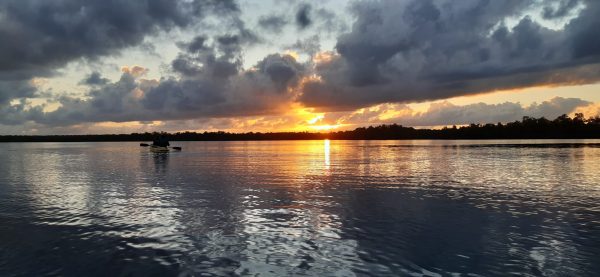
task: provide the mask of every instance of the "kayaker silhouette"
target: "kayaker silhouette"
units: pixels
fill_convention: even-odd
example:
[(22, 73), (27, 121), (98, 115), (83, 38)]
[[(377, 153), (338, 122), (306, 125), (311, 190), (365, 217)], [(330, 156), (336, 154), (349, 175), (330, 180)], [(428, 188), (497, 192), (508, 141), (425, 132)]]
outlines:
[(160, 135), (160, 136), (154, 139), (153, 144), (154, 146), (163, 147), (169, 147), (170, 145), (169, 141), (168, 140), (164, 135)]

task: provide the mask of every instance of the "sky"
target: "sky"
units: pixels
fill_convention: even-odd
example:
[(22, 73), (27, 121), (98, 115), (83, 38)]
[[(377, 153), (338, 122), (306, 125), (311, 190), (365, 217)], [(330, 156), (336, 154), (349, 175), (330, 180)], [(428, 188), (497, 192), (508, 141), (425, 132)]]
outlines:
[(2, 0), (0, 4), (0, 134), (63, 134), (200, 131), (324, 131), (352, 129), (361, 126), (394, 123), (422, 128), (479, 123), (511, 122), (526, 116), (554, 118), (564, 114), (584, 113), (588, 117), (600, 115), (600, 37), (597, 33), (600, 23), (600, 2), (596, 0), (377, 0), (353, 1), (331, 0), (309, 1), (275, 0), (60, 0)]

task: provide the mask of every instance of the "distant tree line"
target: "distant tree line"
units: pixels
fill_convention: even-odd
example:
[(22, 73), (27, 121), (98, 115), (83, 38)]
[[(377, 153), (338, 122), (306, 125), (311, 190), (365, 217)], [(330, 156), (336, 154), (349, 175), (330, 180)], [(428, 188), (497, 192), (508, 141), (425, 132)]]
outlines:
[(600, 138), (600, 117), (596, 116), (586, 119), (583, 114), (579, 113), (572, 118), (567, 115), (563, 115), (553, 120), (549, 120), (543, 117), (539, 118), (525, 117), (521, 120), (504, 124), (500, 123), (494, 124), (471, 124), (467, 126), (455, 127), (445, 127), (441, 129), (419, 129), (393, 124), (357, 128), (353, 130), (323, 133), (303, 132), (269, 132), (265, 133), (255, 132), (242, 133), (214, 132), (140, 133), (125, 134), (81, 135), (0, 136), (0, 142), (71, 142), (94, 141), (151, 141), (160, 134), (173, 141), (232, 141), (255, 140), (314, 140), (323, 139), (348, 140), (397, 139), (537, 139)]

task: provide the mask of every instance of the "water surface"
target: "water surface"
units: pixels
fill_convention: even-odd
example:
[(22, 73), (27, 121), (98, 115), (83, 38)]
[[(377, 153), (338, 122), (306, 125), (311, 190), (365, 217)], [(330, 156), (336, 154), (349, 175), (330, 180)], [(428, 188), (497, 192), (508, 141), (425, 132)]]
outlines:
[(172, 143), (183, 146), (184, 151), (157, 155), (132, 143), (0, 143), (0, 276), (56, 275), (79, 276), (201, 276), (259, 275), (264, 276), (307, 275), (314, 276), (600, 276), (600, 140), (541, 141), (323, 141), (201, 142)]

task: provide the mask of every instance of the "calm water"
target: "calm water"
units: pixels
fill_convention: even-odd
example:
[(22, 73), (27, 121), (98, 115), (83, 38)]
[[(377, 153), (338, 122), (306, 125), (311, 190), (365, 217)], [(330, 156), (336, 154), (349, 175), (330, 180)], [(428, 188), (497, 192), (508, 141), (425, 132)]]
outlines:
[(307, 141), (259, 142), (201, 142), (173, 143), (184, 147), (182, 153), (154, 154), (134, 143), (0, 143), (0, 275), (136, 276), (219, 275), (285, 276), (290, 275), (334, 276), (600, 276), (600, 141)]

